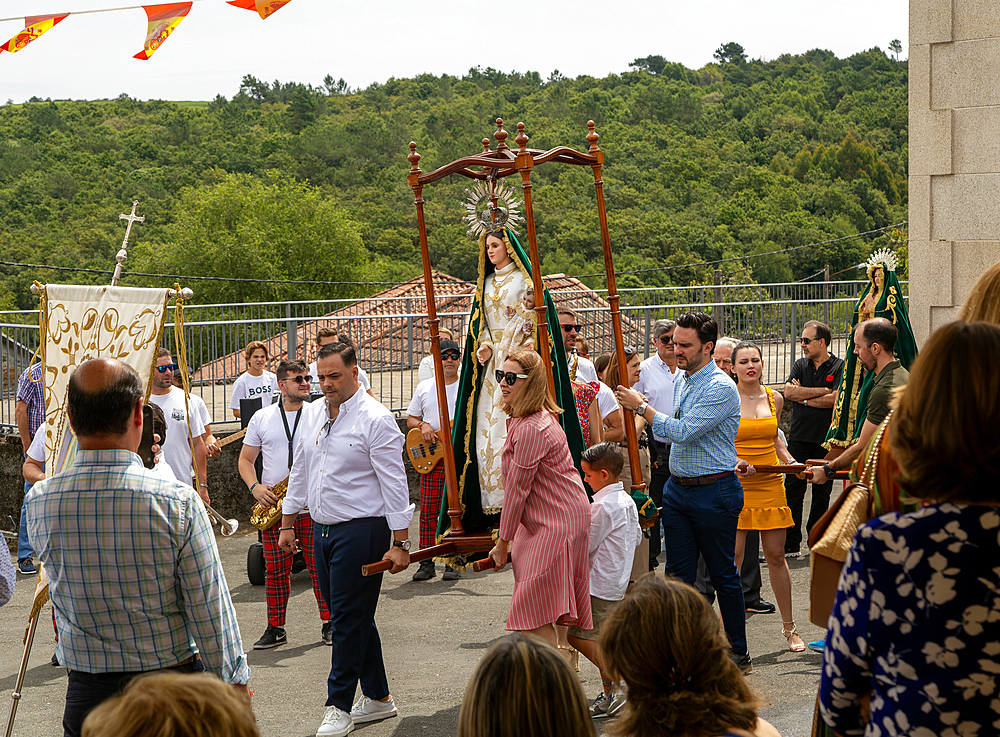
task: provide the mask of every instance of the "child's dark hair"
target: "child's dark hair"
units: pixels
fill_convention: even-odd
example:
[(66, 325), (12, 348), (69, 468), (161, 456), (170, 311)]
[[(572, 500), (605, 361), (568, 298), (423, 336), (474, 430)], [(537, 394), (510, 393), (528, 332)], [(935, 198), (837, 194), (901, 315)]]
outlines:
[(621, 452), (615, 443), (606, 441), (594, 445), (586, 449), (581, 456), (581, 461), (586, 463), (595, 471), (605, 470), (613, 478), (619, 478), (624, 466), (624, 460)]

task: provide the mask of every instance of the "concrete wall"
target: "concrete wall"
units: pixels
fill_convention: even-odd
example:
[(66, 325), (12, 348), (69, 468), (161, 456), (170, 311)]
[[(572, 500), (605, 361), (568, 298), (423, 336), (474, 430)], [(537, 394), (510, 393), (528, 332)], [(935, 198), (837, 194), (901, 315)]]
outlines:
[[(208, 461), (208, 481), (213, 508), (226, 517), (238, 519), (242, 527), (249, 527), (249, 517), (254, 501), (238, 474), (237, 464), (242, 443), (238, 441), (223, 448), (220, 456)], [(19, 520), (23, 497), (23, 478), (21, 474), (23, 455), (19, 437), (15, 435), (0, 435), (0, 528), (11, 530), (11, 524), (7, 517), (11, 516), (16, 524)], [(404, 460), (408, 479), (411, 501), (419, 501), (419, 477), (404, 451)], [(399, 421), (401, 431), (406, 434), (405, 418)]]
[(1000, 18), (996, 3), (983, 0), (910, 0), (909, 79), (909, 311), (916, 338), (919, 344), (937, 327), (953, 319), (978, 276), (1000, 258), (1000, 87)]

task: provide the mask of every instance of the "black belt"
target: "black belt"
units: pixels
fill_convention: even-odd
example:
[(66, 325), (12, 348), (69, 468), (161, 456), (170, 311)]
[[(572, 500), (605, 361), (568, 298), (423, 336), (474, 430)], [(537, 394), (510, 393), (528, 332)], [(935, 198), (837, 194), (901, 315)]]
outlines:
[(678, 483), (684, 486), (696, 486), (712, 484), (734, 473), (732, 471), (722, 472), (722, 473), (707, 475), (692, 477), (681, 477), (671, 474), (671, 477)]

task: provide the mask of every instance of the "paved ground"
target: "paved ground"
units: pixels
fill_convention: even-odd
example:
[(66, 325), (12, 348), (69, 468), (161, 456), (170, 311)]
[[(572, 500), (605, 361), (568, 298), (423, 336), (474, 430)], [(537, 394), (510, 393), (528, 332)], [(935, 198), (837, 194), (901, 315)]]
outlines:
[[(500, 574), (467, 572), (459, 582), (441, 582), (440, 576), (428, 582), (412, 582), (412, 569), (396, 576), (385, 574), (377, 618), (393, 695), (401, 712), (399, 718), (357, 728), (356, 733), (365, 737), (453, 736), (466, 683), (486, 648), (505, 635), (504, 625), (513, 579), (509, 568)], [(234, 537), (218, 541), (253, 673), (254, 707), (263, 737), (302, 737), (314, 734), (323, 714), (330, 650), (321, 643), (319, 615), (306, 572), (293, 576), (286, 645), (270, 651), (248, 650), (266, 627), (264, 588), (251, 586), (246, 575), (246, 552), (256, 536), (242, 531)], [(766, 705), (761, 713), (786, 737), (808, 736), (819, 673), (820, 656), (814, 653), (790, 654), (781, 633), (780, 615), (749, 615), (747, 625), (754, 672), (747, 678)], [(66, 671), (48, 664), (54, 648), (47, 607), (31, 654), (14, 730), (16, 736), (60, 735), (66, 683)], [(0, 610), (0, 713), (7, 714), (23, 649), (21, 643), (35, 578), (20, 576), (13, 600)], [(807, 620), (808, 560), (803, 558), (791, 562), (795, 617), (804, 640), (818, 639), (823, 632)], [(581, 681), (589, 698), (601, 688), (597, 669), (581, 659)], [(764, 565), (764, 598), (773, 601)], [(418, 537), (415, 523), (410, 538)]]

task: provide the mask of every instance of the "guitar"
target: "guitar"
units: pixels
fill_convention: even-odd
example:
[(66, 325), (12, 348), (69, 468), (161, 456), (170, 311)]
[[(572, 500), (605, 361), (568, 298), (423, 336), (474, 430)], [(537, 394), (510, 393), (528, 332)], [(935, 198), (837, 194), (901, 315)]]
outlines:
[(220, 450), (227, 445), (243, 438), (246, 434), (248, 428), (243, 428), (243, 429), (230, 435), (223, 439), (216, 439), (216, 445)]
[(431, 472), (443, 457), (444, 446), (440, 439), (440, 431), (435, 432), (437, 439), (432, 444), (424, 444), (422, 437), (422, 431), (418, 428), (413, 428), (406, 434), (405, 445), (406, 449), (412, 463), (417, 472), (423, 475)]

